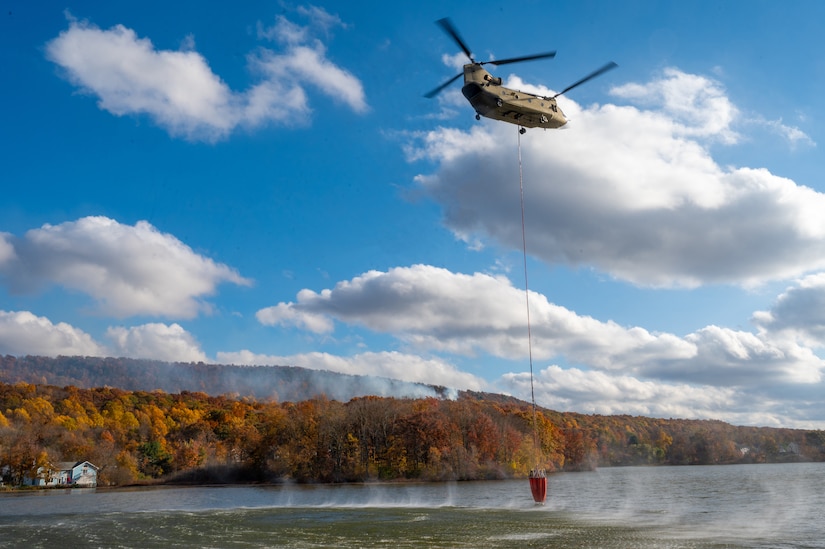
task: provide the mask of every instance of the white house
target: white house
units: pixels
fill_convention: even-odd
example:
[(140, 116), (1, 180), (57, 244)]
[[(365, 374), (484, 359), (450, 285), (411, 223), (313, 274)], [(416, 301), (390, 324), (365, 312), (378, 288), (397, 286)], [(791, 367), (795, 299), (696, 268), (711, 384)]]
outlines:
[(98, 467), (87, 461), (80, 461), (78, 462), (56, 462), (50, 471), (43, 467), (38, 468), (37, 475), (35, 479), (26, 479), (25, 483), (35, 486), (65, 486), (88, 487), (96, 487), (97, 483), (97, 479)]

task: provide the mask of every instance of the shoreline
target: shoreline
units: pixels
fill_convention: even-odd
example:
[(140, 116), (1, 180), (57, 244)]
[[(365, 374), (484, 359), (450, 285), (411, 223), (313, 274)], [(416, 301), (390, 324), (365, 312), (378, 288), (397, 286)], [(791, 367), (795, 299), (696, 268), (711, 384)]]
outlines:
[[(292, 486), (355, 486), (378, 485), (418, 485), (460, 483), (522, 481), (528, 480), (528, 476), (515, 477), (488, 478), (436, 479), (371, 479), (334, 482), (324, 481), (309, 481), (289, 479), (265, 480), (249, 480), (199, 481), (170, 478), (166, 479), (146, 479), (121, 485), (76, 486), (68, 485), (46, 486), (12, 486), (0, 484), (0, 493), (34, 493), (48, 491), (87, 490), (92, 491), (115, 491), (145, 488), (208, 487), (269, 487)], [(797, 459), (771, 462), (749, 462), (677, 465), (663, 464), (649, 464), (604, 466), (587, 470), (567, 470), (548, 472), (547, 478), (562, 474), (579, 474), (594, 473), (601, 469), (622, 469), (695, 468), (741, 466), (761, 466), (823, 463), (817, 460), (801, 460)]]

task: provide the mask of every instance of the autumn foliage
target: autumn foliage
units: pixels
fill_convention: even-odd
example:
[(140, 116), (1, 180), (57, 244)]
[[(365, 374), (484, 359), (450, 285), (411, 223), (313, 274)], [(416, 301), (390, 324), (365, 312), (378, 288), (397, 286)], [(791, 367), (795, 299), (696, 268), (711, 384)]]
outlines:
[(20, 383), (0, 385), (0, 469), (7, 484), (17, 484), (39, 466), (59, 461), (88, 460), (100, 467), (101, 482), (120, 485), (155, 479), (189, 482), (283, 481), (318, 482), (406, 479), (442, 480), (521, 477), (536, 465), (551, 470), (574, 470), (613, 465), (729, 463), (747, 461), (824, 459), (825, 435), (820, 431), (739, 427), (713, 421), (667, 420), (625, 416), (594, 416), (538, 410), (534, 418), (529, 404), (503, 396), (464, 392), (457, 400), (362, 397), (343, 402), (319, 398), (297, 402), (275, 402), (191, 392), (173, 394), (105, 388), (87, 389)]

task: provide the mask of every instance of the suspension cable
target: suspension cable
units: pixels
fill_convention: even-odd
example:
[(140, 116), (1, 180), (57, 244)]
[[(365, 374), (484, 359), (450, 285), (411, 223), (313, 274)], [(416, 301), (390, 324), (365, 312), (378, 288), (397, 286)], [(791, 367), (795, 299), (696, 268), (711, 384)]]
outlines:
[(530, 379), (533, 425), (534, 450), (536, 462), (536, 469), (538, 469), (538, 442), (536, 418), (536, 406), (534, 388), (534, 381), (532, 353), (532, 340), (530, 314), (528, 273), (527, 262), (527, 251), (525, 219), (524, 194), (521, 143), (522, 128), (518, 126), (518, 160), (521, 212), (521, 216), (523, 249), (523, 261), (525, 288), (525, 295), (528, 341), (528, 352), (530, 371)]

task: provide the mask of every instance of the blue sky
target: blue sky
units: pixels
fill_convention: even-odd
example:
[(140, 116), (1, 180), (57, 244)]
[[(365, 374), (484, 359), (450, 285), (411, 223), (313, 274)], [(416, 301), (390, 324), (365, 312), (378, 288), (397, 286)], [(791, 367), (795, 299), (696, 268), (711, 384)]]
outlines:
[(0, 57), (3, 63), (0, 229), (0, 354), (119, 356), (242, 364), (285, 364), (512, 394), (529, 400), (529, 368), (520, 216), (517, 127), (474, 117), (457, 83), (432, 100), (422, 95), (458, 72), (464, 56), (434, 22), (449, 15), (479, 61), (556, 50), (556, 59), (498, 67), (493, 72), (515, 88), (551, 94), (611, 60), (620, 67), (558, 99), (570, 122), (563, 130), (531, 130), (521, 137), (536, 398), (542, 406), (578, 412), (720, 419), (738, 424), (825, 428), (825, 306), (825, 188), (822, 171), (825, 3), (797, 2), (791, 10), (774, 2), (524, 2), (519, 11), (495, 2), (435, 3), (212, 3), (37, 3), (1, 0)]

